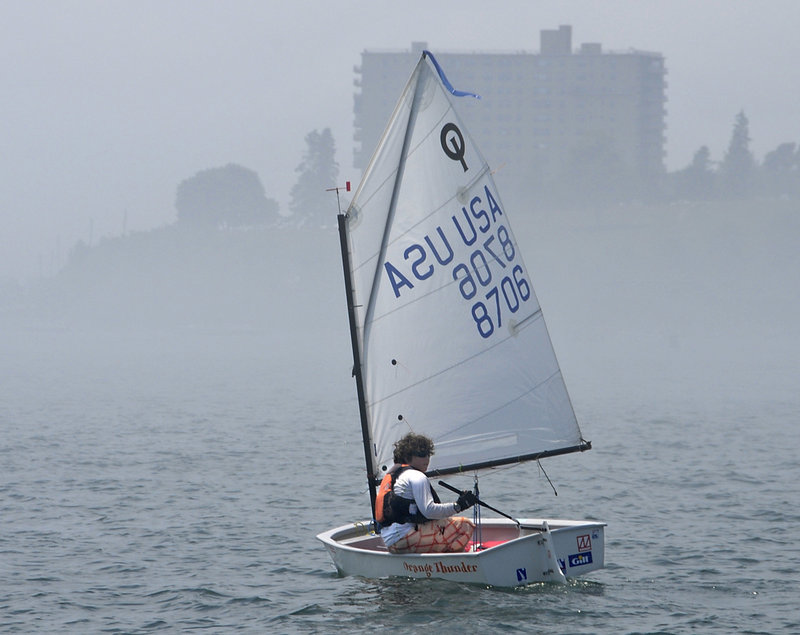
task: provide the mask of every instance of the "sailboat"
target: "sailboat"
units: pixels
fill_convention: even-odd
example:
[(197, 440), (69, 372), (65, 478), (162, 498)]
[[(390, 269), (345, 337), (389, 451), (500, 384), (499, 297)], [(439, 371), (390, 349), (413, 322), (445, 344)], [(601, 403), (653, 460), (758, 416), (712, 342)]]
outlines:
[(457, 98), (475, 96), (453, 88), (434, 56), (424, 51), (408, 81), (349, 206), (338, 219), (363, 446), (373, 516), (318, 534), (340, 574), (368, 577), (442, 578), (453, 581), (508, 587), (546, 581), (562, 582), (604, 567), (604, 522), (539, 518), (481, 518), (468, 549), (462, 553), (392, 554), (384, 545), (374, 523), (377, 484), (393, 464), (393, 444), (410, 431), (430, 437), (436, 446), (426, 475), (436, 477), (457, 474), (476, 475), (498, 467), (591, 449), (591, 443), (582, 437), (531, 280), (488, 165), (452, 105)]

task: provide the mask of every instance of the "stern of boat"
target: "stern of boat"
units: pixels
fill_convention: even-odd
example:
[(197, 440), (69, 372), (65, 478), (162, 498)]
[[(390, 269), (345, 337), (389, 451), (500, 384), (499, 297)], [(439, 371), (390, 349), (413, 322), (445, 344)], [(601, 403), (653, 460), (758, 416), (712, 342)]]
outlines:
[[(548, 520), (554, 547), (560, 568), (567, 578), (582, 576), (593, 571), (604, 568), (605, 540), (604, 532), (606, 524), (599, 522)], [(533, 525), (537, 521), (531, 521)]]

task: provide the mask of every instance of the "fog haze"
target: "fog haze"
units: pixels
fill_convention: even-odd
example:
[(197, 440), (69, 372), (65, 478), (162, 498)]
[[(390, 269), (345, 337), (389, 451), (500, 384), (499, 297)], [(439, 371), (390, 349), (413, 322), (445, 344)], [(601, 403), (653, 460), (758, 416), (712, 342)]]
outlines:
[(605, 50), (641, 49), (663, 53), (668, 70), (667, 165), (670, 171), (687, 165), (698, 146), (708, 145), (715, 160), (722, 158), (736, 113), (744, 109), (751, 122), (752, 147), (758, 159), (784, 141), (796, 141), (800, 135), (795, 104), (800, 103), (800, 43), (795, 35), (800, 9), (792, 0), (758, 3), (700, 2), (507, 2), (491, 7), (479, 2), (433, 3), (344, 2), (332, 5), (309, 2), (47, 2), (11, 0), (0, 8), (0, 62), (3, 79), (1, 113), (3, 186), (0, 192), (0, 278), (22, 279), (56, 274), (78, 239), (91, 244), (105, 237), (174, 223), (177, 183), (204, 169), (235, 162), (257, 171), (269, 196), (279, 201), (284, 214), (303, 149), (304, 134), (330, 126), (336, 140), (342, 179), (358, 179), (352, 167), (353, 71), (364, 49), (406, 49), (412, 41), (426, 41), (432, 50), (538, 50), (539, 30), (572, 24), (575, 42), (601, 42)]
[[(800, 144), (800, 1), (560, 0), (354, 2), (242, 0), (0, 0), (0, 461), (2, 534), (1, 627), (28, 632), (225, 629), (374, 632), (376, 618), (393, 625), (409, 616), (470, 632), (503, 624), (529, 631), (532, 613), (543, 632), (796, 632), (800, 555), (796, 448), (800, 445), (800, 154), (792, 144), (781, 170), (746, 172), (758, 186), (737, 197), (735, 172), (717, 174), (739, 112), (745, 112), (756, 161), (782, 143)], [(354, 71), (363, 50), (406, 50), (421, 40), (435, 51), (539, 51), (539, 30), (572, 25), (573, 47), (599, 41), (605, 51), (645, 50), (664, 54), (667, 69), (666, 192), (591, 198), (608, 186), (597, 161), (583, 173), (600, 186), (581, 198), (547, 200), (506, 170), (496, 170), (497, 197), (525, 261), (581, 428), (594, 450), (548, 459), (545, 474), (534, 462), (485, 475), (480, 495), (518, 518), (593, 518), (608, 523), (607, 569), (563, 592), (500, 593), (457, 586), (340, 579), (313, 533), (366, 516), (368, 503), (334, 196), (313, 182), (329, 216), (287, 216), (309, 132), (330, 128), (337, 146), (340, 185), (361, 178), (352, 167)], [(712, 161), (684, 171), (705, 144)]]

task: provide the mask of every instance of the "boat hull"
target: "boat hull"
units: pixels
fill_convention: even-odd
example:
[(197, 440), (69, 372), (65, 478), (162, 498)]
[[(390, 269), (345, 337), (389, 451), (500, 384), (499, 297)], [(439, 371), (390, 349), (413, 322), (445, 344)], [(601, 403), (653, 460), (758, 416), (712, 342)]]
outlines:
[(514, 522), (503, 519), (484, 519), (481, 524), (481, 534), (484, 548), (460, 553), (422, 554), (392, 554), (387, 551), (379, 535), (371, 531), (369, 522), (349, 524), (321, 533), (317, 537), (326, 547), (340, 574), (376, 578), (395, 576), (414, 578), (433, 578), (503, 587), (512, 587), (539, 582), (556, 582), (586, 574), (604, 567), (604, 523), (588, 521), (522, 519), (519, 528)]

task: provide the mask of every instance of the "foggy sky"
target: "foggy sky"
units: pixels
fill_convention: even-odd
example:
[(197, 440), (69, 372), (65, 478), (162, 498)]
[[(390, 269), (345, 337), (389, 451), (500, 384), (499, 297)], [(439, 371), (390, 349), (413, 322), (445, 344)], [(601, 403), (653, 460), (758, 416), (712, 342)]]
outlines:
[(601, 42), (605, 50), (639, 49), (663, 53), (668, 71), (667, 164), (670, 170), (686, 166), (699, 145), (709, 145), (713, 160), (720, 160), (727, 146), (736, 113), (743, 109), (749, 118), (752, 147), (758, 159), (784, 141), (800, 141), (800, 40), (797, 36), (800, 6), (795, 0), (747, 2), (681, 0), (632, 2), (617, 0), (508, 0), (490, 5), (483, 1), (327, 2), (202, 1), (79, 1), (1, 0), (0, 5), (0, 148), (0, 280), (54, 274), (75, 242), (166, 225), (175, 219), (174, 199), (177, 183), (201, 170), (235, 161), (258, 172), (269, 196), (278, 200), (284, 212), (308, 131), (330, 127), (336, 140), (342, 181), (358, 176), (352, 168), (353, 70), (363, 49), (407, 49), (412, 41), (426, 41), (434, 51), (539, 50), (539, 30), (572, 24), (574, 48), (584, 42)]

